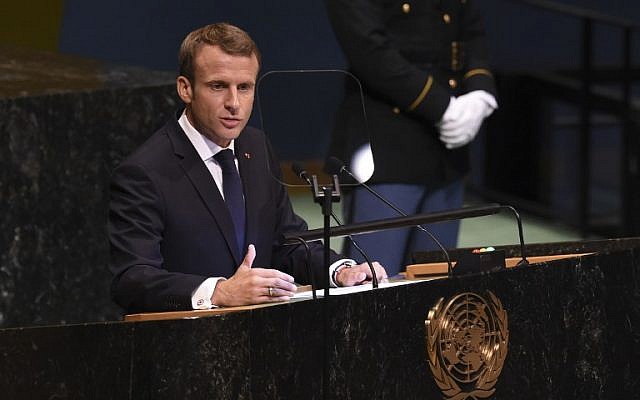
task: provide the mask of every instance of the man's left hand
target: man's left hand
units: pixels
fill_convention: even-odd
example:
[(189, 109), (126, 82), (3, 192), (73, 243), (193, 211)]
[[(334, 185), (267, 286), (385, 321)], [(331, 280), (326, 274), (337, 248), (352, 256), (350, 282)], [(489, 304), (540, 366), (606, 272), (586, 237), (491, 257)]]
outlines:
[[(368, 264), (366, 262), (347, 268), (340, 269), (336, 275), (336, 283), (340, 286), (353, 286), (368, 283), (372, 281), (372, 277), (371, 270)], [(372, 262), (377, 278), (379, 282), (387, 278), (387, 274), (385, 270), (379, 262)]]
[(497, 103), (494, 96), (487, 92), (482, 90), (476, 90), (460, 96), (456, 98), (452, 98), (440, 122), (436, 125), (440, 133), (440, 139), (445, 145), (446, 149), (454, 149), (466, 145), (474, 139), (480, 128), (484, 119), (490, 115), (497, 107)]

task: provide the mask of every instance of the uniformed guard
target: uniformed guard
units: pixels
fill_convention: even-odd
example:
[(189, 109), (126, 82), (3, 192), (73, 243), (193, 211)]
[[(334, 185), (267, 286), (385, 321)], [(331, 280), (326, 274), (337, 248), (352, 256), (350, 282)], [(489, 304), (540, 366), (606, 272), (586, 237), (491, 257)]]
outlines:
[[(373, 188), (409, 214), (461, 207), (463, 198), (463, 178), (469, 168), (468, 144), (473, 140), (485, 118), (497, 108), (494, 79), (489, 69), (485, 34), (476, 0), (432, 0), (410, 1), (380, 0), (326, 0), (328, 12), (336, 35), (349, 63), (351, 72), (362, 82), (369, 135), (364, 135), (362, 125), (353, 121), (362, 118), (360, 94), (357, 90), (347, 90), (338, 116), (330, 153), (346, 161), (361, 179), (369, 178)], [(372, 256), (384, 262), (390, 274), (399, 271), (413, 251), (437, 248), (423, 232), (412, 233), (407, 229), (381, 232), (357, 237), (359, 244)], [(350, 223), (396, 216), (395, 212), (361, 188), (353, 190), (346, 212)], [(459, 222), (435, 224), (429, 229), (448, 247), (456, 247)], [(351, 257), (360, 258), (350, 250)], [(371, 151), (375, 165), (373, 170)]]

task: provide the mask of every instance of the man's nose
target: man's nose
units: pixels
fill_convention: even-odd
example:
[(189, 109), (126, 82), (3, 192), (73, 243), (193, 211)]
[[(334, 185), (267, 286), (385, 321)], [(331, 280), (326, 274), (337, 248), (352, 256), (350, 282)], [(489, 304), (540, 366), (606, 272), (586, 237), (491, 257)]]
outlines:
[(237, 89), (233, 88), (230, 88), (227, 94), (225, 101), (225, 109), (226, 107), (228, 111), (235, 112), (238, 110), (239, 106), (239, 102), (238, 93)]

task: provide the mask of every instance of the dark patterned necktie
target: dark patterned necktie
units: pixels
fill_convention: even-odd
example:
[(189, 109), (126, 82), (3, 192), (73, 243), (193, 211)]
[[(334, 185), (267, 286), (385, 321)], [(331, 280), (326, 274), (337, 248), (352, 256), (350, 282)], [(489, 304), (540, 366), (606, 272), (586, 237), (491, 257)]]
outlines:
[(222, 170), (223, 186), (223, 191), (226, 204), (234, 224), (236, 237), (241, 257), (244, 253), (245, 231), (245, 221), (246, 219), (242, 185), (239, 174), (234, 161), (234, 155), (231, 149), (226, 149), (217, 153), (214, 157), (219, 164)]

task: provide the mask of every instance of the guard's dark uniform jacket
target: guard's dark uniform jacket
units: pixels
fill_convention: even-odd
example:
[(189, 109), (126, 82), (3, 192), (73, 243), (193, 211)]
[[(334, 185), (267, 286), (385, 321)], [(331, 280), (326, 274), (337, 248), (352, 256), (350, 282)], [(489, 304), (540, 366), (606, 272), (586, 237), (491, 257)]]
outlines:
[[(494, 80), (488, 68), (486, 39), (476, 0), (432, 0), (410, 1), (382, 0), (326, 0), (328, 12), (336, 35), (349, 62), (351, 71), (362, 83), (365, 96), (365, 105), (375, 164), (375, 173), (369, 182), (424, 184), (434, 188), (464, 174), (468, 169), (468, 146), (448, 151), (439, 139), (439, 134), (434, 124), (440, 120), (449, 103), (451, 95), (456, 96), (474, 90), (485, 90), (495, 95)], [(347, 88), (344, 103), (338, 116), (330, 153), (348, 162), (353, 151), (365, 141), (361, 133), (362, 108), (358, 91)]]

